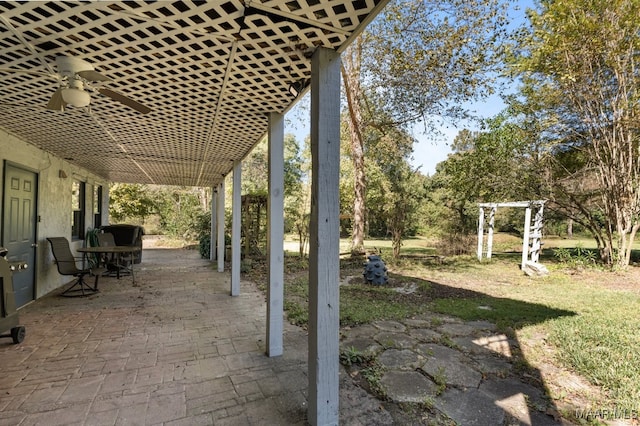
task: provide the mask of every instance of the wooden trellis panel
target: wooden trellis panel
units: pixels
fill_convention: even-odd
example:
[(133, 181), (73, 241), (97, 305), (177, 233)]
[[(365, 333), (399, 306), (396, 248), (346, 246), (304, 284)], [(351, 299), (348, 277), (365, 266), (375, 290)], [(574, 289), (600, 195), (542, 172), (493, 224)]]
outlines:
[[(241, 160), (266, 133), (268, 112), (284, 113), (296, 99), (288, 91), (290, 83), (311, 80), (310, 55), (318, 46), (341, 51), (387, 0), (267, 0), (214, 0), (210, 1), (140, 2), (103, 1), (93, 2), (0, 2), (0, 127), (30, 143), (113, 181), (181, 185), (216, 186), (231, 169), (234, 162)], [(93, 88), (108, 88), (130, 97), (153, 110), (143, 115), (99, 93), (91, 93), (91, 108), (69, 108), (63, 112), (46, 110), (45, 106), (59, 85), (55, 77), (55, 58), (58, 54), (83, 58), (113, 81), (93, 84)]]

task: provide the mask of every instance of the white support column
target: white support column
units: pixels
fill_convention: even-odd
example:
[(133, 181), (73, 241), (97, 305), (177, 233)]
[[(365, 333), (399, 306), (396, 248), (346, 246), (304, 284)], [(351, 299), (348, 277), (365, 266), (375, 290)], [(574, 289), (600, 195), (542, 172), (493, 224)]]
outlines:
[(270, 357), (282, 355), (283, 351), (283, 327), (284, 269), (284, 251), (283, 247), (284, 233), (284, 119), (282, 114), (270, 113), (269, 118), (268, 151), (268, 186), (268, 220), (267, 247), (268, 269), (267, 304), (267, 328), (266, 332), (267, 354)]
[(525, 211), (524, 231), (523, 235), (522, 258), (521, 265), (521, 269), (525, 269), (524, 268), (529, 256), (529, 240), (531, 220), (531, 207), (527, 207)]
[(102, 199), (98, 202), (100, 202), (100, 223), (103, 225), (109, 224), (109, 212), (110, 202), (109, 187), (108, 183), (102, 186)]
[(217, 201), (217, 226), (218, 230), (217, 233), (217, 248), (218, 272), (224, 272), (225, 250), (225, 184), (224, 181), (218, 186)]
[(487, 242), (487, 259), (491, 259), (492, 255), (493, 236), (494, 232), (494, 228), (495, 216), (497, 208), (496, 207), (492, 207), (489, 214), (489, 218)]
[(231, 296), (238, 296), (240, 293), (240, 274), (241, 252), (241, 170), (242, 162), (238, 161), (234, 164), (233, 171), (232, 206), (232, 240), (231, 279), (231, 285), (230, 292)]
[(479, 209), (478, 230), (478, 234), (477, 257), (480, 262), (482, 260), (484, 239), (484, 221), (485, 217), (484, 210), (481, 206)]
[(317, 48), (313, 55), (311, 63), (311, 140), (312, 162), (312, 189), (310, 233), (309, 284), (309, 348), (308, 355), (309, 397), (308, 420), (313, 426), (328, 425), (337, 425), (339, 420), (339, 384), (338, 380), (339, 362), (339, 178), (340, 156), (340, 55), (335, 51), (324, 48)]
[(214, 261), (216, 258), (217, 226), (217, 222), (216, 224), (217, 216), (217, 210), (216, 206), (217, 198), (217, 187), (211, 187), (211, 205), (210, 214), (211, 218), (210, 229), (210, 261)]
[(531, 245), (531, 261), (538, 263), (542, 243), (541, 243), (543, 223), (543, 219), (544, 203), (540, 203), (537, 211), (534, 217), (533, 234), (531, 237), (532, 242)]

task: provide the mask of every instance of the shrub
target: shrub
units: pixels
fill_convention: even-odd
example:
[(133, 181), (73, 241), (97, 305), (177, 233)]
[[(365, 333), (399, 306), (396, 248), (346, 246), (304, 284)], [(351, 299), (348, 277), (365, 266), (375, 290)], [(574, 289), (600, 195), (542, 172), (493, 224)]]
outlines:
[(474, 253), (477, 246), (477, 236), (475, 235), (463, 234), (455, 232), (444, 234), (436, 241), (435, 246), (438, 254), (446, 256), (467, 255)]
[(210, 257), (210, 248), (211, 238), (209, 234), (202, 234), (200, 235), (199, 244), (199, 252), (202, 258), (205, 259), (209, 259)]

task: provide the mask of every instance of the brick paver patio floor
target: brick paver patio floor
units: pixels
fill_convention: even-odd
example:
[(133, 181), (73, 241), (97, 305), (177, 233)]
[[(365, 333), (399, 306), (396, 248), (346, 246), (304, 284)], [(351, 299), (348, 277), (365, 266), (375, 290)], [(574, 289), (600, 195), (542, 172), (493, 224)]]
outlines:
[(216, 272), (208, 261), (200, 259), (196, 250), (152, 249), (143, 251), (143, 263), (136, 266), (136, 285), (128, 278), (100, 278), (100, 293), (84, 298), (65, 298), (58, 296), (62, 288), (20, 310), (20, 321), (28, 331), (23, 344), (13, 345), (10, 339), (0, 339), (0, 425), (106, 425), (305, 424), (307, 375), (306, 367), (307, 339), (304, 331), (285, 323), (285, 355), (270, 359), (264, 354), (266, 299), (251, 283), (243, 283), (240, 297), (229, 297), (229, 274)]

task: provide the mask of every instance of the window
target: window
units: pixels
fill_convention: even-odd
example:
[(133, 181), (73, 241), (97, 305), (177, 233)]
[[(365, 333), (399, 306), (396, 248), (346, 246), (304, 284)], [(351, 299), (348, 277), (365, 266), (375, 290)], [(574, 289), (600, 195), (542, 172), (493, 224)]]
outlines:
[(98, 185), (93, 185), (93, 204), (94, 224), (94, 228), (97, 229), (101, 226), (102, 198), (102, 186)]
[(74, 180), (72, 184), (72, 240), (83, 239), (84, 237), (85, 200), (85, 183), (80, 181)]

